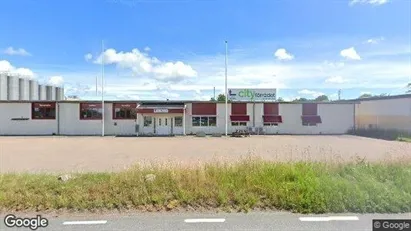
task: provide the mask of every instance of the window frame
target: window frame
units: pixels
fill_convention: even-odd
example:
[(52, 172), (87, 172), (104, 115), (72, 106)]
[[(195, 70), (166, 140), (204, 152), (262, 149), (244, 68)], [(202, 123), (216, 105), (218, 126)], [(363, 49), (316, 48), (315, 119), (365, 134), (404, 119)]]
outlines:
[[(46, 102), (42, 103), (32, 103), (31, 106), (31, 114), (32, 120), (56, 120), (57, 116), (57, 107), (56, 103), (52, 102)], [(53, 108), (54, 110), (54, 114), (51, 116), (47, 116), (42, 118), (38, 118), (34, 115), (36, 114), (35, 111), (36, 107), (37, 109), (38, 107), (39, 111), (47, 111), (47, 109), (50, 109), (50, 112)], [(49, 106), (45, 107), (44, 105), (42, 108), (41, 104), (50, 104), (50, 108)]]
[[(183, 127), (184, 120), (183, 122), (183, 116), (177, 116), (175, 117), (174, 118), (174, 127)], [(179, 122), (177, 123), (176, 121), (178, 120)], [(180, 118), (181, 120), (181, 125), (180, 122)]]
[[(153, 117), (154, 116), (143, 116), (143, 127), (149, 127), (153, 126), (153, 120), (154, 122)], [(150, 118), (149, 122), (147, 125), (146, 122), (146, 118)]]
[(303, 121), (302, 125), (306, 127), (318, 126), (318, 124), (316, 123), (304, 123)]
[(247, 122), (245, 121), (232, 121), (231, 124), (231, 126), (236, 127), (240, 127), (247, 126)]
[(265, 127), (278, 127), (279, 125), (279, 123), (269, 122), (264, 122), (263, 125)]
[[(101, 103), (80, 103), (79, 112), (79, 119), (82, 120), (102, 120), (103, 115), (102, 112), (102, 107)], [(83, 111), (91, 111), (92, 113), (97, 111), (97, 112), (101, 115), (97, 117), (91, 116), (93, 117), (84, 117)], [(93, 108), (94, 107), (85, 107), (82, 105), (97, 105), (97, 106)]]
[[(136, 120), (137, 118), (137, 114), (135, 110), (137, 104), (133, 103), (128, 104), (124, 103), (113, 103), (113, 110), (112, 119), (115, 120)], [(119, 117), (117, 117), (117, 113), (123, 111), (125, 111), (124, 112), (126, 116), (128, 111), (129, 112), (129, 116)], [(128, 105), (127, 107), (121, 105)], [(117, 111), (118, 110), (120, 111)]]
[[(194, 127), (216, 127), (217, 125), (217, 117), (215, 116), (193, 116), (191, 126)], [(205, 118), (207, 122), (206, 124), (202, 123), (203, 118), (204, 120)], [(210, 123), (210, 118), (212, 118), (213, 124)], [(198, 122), (193, 120), (197, 119), (198, 121)], [(215, 121), (215, 125), (214, 123)]]

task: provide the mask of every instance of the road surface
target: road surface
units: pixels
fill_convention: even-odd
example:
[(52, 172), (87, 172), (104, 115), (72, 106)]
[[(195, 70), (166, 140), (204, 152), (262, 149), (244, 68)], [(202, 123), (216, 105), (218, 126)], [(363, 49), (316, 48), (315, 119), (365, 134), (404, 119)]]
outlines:
[[(294, 214), (286, 212), (252, 212), (247, 214), (243, 213), (143, 213), (129, 214), (101, 215), (94, 214), (90, 215), (64, 215), (57, 217), (46, 217), (49, 221), (47, 228), (38, 228), (39, 231), (45, 230), (62, 231), (71, 230), (98, 231), (111, 231), (148, 230), (152, 231), (161, 230), (232, 230), (238, 231), (243, 230), (249, 230), (308, 231), (318, 230), (319, 231), (367, 231), (372, 230), (372, 219), (411, 219), (411, 213), (407, 214), (333, 214), (311, 215)], [(6, 214), (2, 214), (2, 221), (0, 228), (1, 231), (24, 230), (31, 230), (27, 228), (9, 228), (5, 226), (4, 219)], [(18, 215), (24, 217), (24, 215)]]

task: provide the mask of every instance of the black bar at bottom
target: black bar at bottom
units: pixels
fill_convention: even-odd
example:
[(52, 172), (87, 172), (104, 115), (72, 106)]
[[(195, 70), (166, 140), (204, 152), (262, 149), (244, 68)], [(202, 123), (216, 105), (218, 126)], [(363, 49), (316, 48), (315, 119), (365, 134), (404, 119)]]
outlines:
[(410, 220), (396, 219), (373, 219), (372, 222), (373, 231), (411, 231), (411, 218)]

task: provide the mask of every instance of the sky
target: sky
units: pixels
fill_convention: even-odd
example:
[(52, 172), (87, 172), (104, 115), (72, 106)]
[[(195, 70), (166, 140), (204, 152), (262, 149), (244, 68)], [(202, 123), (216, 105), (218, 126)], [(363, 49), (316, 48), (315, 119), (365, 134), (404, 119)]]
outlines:
[(225, 60), (225, 41), (227, 41), (227, 71), (229, 88), (277, 88), (279, 96), (286, 100), (292, 100), (299, 97), (312, 98), (324, 94), (333, 99), (337, 99), (337, 91), (341, 88), (341, 99), (351, 99), (365, 93), (374, 94), (386, 93), (392, 95), (405, 93), (407, 83), (411, 82), (411, 0), (153, 0), (81, 0), (63, 1), (37, 0), (3, 0), (0, 9), (0, 71), (36, 79), (43, 84), (64, 85), (66, 96), (77, 96), (83, 99), (101, 99), (101, 76), (104, 68), (104, 94), (106, 99), (117, 100), (208, 100), (214, 96), (224, 92)]

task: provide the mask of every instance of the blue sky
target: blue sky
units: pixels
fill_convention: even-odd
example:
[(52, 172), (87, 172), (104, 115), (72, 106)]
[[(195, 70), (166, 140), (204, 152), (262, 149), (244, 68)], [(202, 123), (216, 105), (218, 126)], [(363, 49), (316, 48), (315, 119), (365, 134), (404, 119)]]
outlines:
[[(228, 40), (229, 49), (228, 64), (228, 87), (278, 88), (278, 95), (288, 100), (298, 97), (312, 98), (324, 93), (335, 100), (338, 89), (342, 89), (342, 98), (353, 98), (365, 92), (376, 94), (382, 93), (399, 94), (406, 92), (405, 85), (411, 80), (411, 1), (407, 0), (209, 0), (91, 0), (84, 1), (15, 0), (4, 0), (0, 12), (0, 32), (0, 71), (16, 72), (38, 80), (42, 83), (64, 84), (67, 95), (77, 95), (84, 99), (98, 98), (95, 92), (96, 76), (100, 76), (102, 56), (105, 61), (105, 85), (106, 99), (210, 99), (215, 86), (217, 94), (224, 90), (224, 41)], [(101, 43), (103, 39), (106, 50), (102, 53)]]

